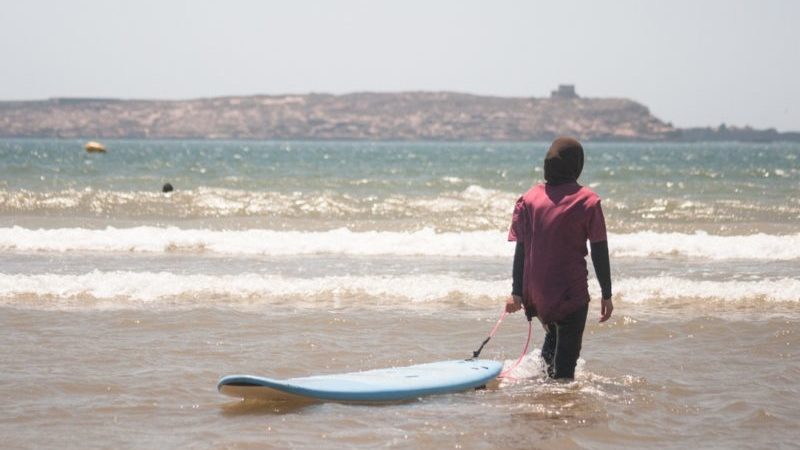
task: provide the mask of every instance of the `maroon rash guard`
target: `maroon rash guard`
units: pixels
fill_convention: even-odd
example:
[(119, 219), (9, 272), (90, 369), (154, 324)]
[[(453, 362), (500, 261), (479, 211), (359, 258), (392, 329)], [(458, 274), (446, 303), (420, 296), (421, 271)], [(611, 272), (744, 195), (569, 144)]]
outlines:
[(524, 251), (524, 264), (522, 280), (522, 299), (527, 309), (532, 309), (543, 323), (557, 322), (586, 305), (589, 300), (586, 260), (587, 252), (586, 242), (597, 243), (607, 241), (605, 221), (600, 203), (600, 198), (590, 189), (574, 181), (558, 184), (537, 184), (516, 202), (508, 240), (522, 243)]

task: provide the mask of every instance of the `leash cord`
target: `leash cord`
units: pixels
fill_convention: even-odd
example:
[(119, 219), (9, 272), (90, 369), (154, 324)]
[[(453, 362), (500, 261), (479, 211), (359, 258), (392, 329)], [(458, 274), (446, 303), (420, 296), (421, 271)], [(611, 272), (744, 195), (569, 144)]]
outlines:
[[(498, 375), (498, 378), (505, 379), (513, 379), (515, 378), (508, 375), (520, 365), (528, 351), (532, 333), (532, 322), (531, 318), (528, 318), (528, 334), (522, 353), (515, 363), (510, 368), (503, 371)], [(478, 358), (485, 345), (493, 338), (499, 328), (500, 325), (509, 314), (504, 308), (502, 311), (500, 316), (488, 335), (483, 341), (477, 350), (473, 351), (473, 359)]]
[(473, 351), (473, 359), (477, 359), (484, 347), (491, 339), (496, 333), (499, 327), (503, 320), (510, 314), (503, 309), (499, 318), (487, 337), (486, 337), (477, 350)]
[(528, 334), (525, 345), (521, 354), (517, 361), (508, 369), (502, 372), (497, 378), (504, 379), (516, 379), (508, 375), (519, 366), (524, 358), (528, 351), (529, 346), (532, 332), (532, 321), (529, 320)]

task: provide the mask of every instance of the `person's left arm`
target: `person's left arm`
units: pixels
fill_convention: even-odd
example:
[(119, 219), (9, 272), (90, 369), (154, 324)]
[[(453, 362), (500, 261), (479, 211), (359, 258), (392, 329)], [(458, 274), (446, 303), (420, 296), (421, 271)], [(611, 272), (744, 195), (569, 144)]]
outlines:
[(610, 272), (610, 261), (605, 220), (599, 198), (589, 209), (589, 214), (588, 233), (591, 249), (591, 256), (596, 275), (601, 288), (602, 296), (601, 303), (600, 322), (605, 322), (610, 318), (613, 310), (612, 293), (612, 286)]
[(612, 295), (612, 288), (610, 272), (610, 261), (607, 241), (591, 242), (591, 256), (596, 276), (600, 285), (602, 294), (601, 307), (601, 314), (600, 323), (609, 319), (613, 310)]

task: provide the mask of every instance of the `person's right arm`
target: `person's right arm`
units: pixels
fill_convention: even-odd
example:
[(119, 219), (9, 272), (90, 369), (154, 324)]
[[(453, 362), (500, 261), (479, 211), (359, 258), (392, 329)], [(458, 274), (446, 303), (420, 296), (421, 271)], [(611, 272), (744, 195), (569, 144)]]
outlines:
[(511, 225), (509, 229), (508, 240), (516, 243), (515, 253), (512, 272), (513, 279), (512, 290), (512, 294), (506, 302), (505, 309), (507, 313), (512, 313), (522, 309), (522, 291), (524, 264), (524, 247), (523, 242), (528, 238), (529, 230), (524, 196), (521, 196), (516, 203), (513, 212)]
[(521, 242), (516, 242), (515, 253), (513, 262), (512, 277), (512, 295), (507, 302), (506, 307), (506, 312), (511, 313), (516, 312), (522, 308), (522, 292), (524, 264), (524, 244)]

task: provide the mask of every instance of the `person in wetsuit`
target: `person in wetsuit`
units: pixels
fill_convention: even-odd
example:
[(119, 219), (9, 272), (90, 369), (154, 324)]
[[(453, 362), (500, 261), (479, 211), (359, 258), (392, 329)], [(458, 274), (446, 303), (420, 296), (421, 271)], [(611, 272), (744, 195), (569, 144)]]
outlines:
[(547, 330), (541, 353), (550, 377), (556, 379), (574, 378), (575, 367), (579, 357), (590, 297), (588, 291), (588, 274), (585, 258), (587, 254), (586, 241), (590, 241), (592, 262), (602, 291), (600, 322), (608, 321), (613, 310), (609, 257), (605, 221), (598, 194), (576, 182), (583, 169), (584, 153), (581, 144), (573, 138), (561, 137), (553, 142), (545, 157), (544, 170), (545, 183), (535, 185), (518, 200), (514, 209), (508, 240), (516, 242), (513, 270), (512, 296), (506, 302), (506, 311), (512, 313), (524, 308), (529, 321), (536, 316)]

